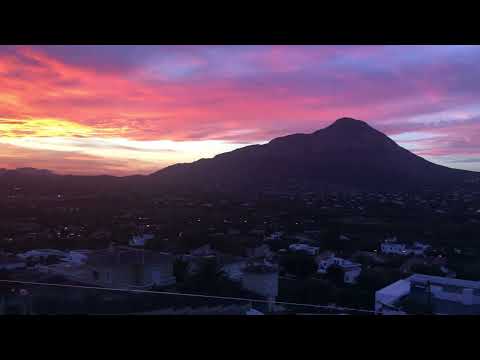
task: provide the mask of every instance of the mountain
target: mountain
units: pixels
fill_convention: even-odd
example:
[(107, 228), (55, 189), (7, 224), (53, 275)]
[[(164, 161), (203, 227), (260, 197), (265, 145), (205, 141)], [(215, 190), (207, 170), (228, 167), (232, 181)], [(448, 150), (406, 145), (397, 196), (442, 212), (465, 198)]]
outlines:
[(59, 175), (44, 169), (26, 168), (6, 169), (0, 168), (0, 195), (9, 194), (15, 189), (23, 194), (32, 194), (41, 195), (66, 193), (73, 194), (88, 194), (112, 192), (118, 192), (133, 186), (130, 182), (132, 177), (96, 176)]
[(25, 168), (9, 169), (3, 169), (5, 168), (0, 169), (0, 176), (49, 176), (54, 175), (54, 173), (48, 170), (44, 169), (38, 169), (26, 167)]
[(442, 188), (460, 185), (471, 179), (480, 177), (480, 173), (449, 168), (429, 162), (398, 145), (386, 135), (371, 127), (366, 122), (349, 118), (340, 118), (329, 126), (310, 134), (295, 134), (277, 138), (264, 145), (254, 145), (245, 147), (207, 159), (203, 159), (190, 163), (172, 165), (151, 175), (158, 184), (187, 185), (221, 189), (267, 189), (284, 190), (288, 188), (299, 188), (310, 191), (331, 190), (409, 190), (421, 187)]

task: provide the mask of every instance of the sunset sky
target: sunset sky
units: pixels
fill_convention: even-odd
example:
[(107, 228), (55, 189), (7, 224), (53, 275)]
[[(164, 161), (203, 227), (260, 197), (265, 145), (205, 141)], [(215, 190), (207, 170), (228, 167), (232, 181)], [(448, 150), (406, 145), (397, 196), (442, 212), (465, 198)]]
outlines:
[(298, 132), (314, 132), (341, 117), (351, 117), (366, 121), (415, 153), (437, 163), (452, 167), (480, 171), (480, 46), (17, 46), (0, 46), (0, 168), (31, 167), (49, 169), (62, 174), (146, 174), (177, 162), (188, 162), (254, 143), (263, 143), (275, 137)]

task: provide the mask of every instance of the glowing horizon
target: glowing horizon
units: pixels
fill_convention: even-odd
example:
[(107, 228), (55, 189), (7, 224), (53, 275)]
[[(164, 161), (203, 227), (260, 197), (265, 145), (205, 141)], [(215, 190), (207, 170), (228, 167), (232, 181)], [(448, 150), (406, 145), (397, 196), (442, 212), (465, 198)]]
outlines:
[(311, 133), (344, 116), (363, 120), (391, 137), (401, 145), (427, 159), (447, 166), (480, 171), (480, 106), (477, 101), (480, 90), (480, 46), (0, 46), (0, 167), (9, 168), (29, 167), (44, 168), (63, 174), (109, 174), (116, 175), (147, 174), (177, 162), (188, 162), (292, 133)]

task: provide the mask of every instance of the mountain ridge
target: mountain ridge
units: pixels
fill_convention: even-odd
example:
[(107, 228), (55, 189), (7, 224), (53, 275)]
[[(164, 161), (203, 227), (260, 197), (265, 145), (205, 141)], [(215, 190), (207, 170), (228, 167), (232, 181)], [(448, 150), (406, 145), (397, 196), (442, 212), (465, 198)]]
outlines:
[(139, 190), (148, 192), (189, 187), (208, 190), (217, 189), (228, 191), (244, 190), (259, 191), (266, 189), (284, 190), (293, 188), (311, 191), (352, 190), (414, 190), (418, 188), (431, 187), (442, 189), (450, 188), (467, 183), (480, 183), (480, 173), (471, 171), (451, 168), (433, 163), (405, 149), (384, 134), (363, 121), (350, 118), (340, 118), (328, 126), (308, 134), (297, 133), (275, 138), (266, 143), (250, 145), (206, 159), (202, 159), (189, 163), (177, 163), (148, 175), (134, 175), (121, 177), (106, 175), (59, 175), (47, 170), (30, 168), (23, 168), (12, 170), (0, 169), (1, 184), (6, 188), (19, 185), (42, 191), (68, 191), (72, 189), (80, 191), (108, 191)]
[(238, 185), (263, 187), (288, 181), (306, 185), (313, 188), (330, 185), (353, 188), (413, 188), (417, 186), (455, 185), (463, 182), (467, 176), (480, 176), (480, 173), (464, 170), (450, 168), (433, 163), (405, 149), (387, 136), (363, 121), (350, 118), (341, 118), (326, 127), (309, 134), (292, 134), (276, 138), (263, 145), (252, 145), (221, 154), (209, 159), (201, 159), (191, 163), (174, 164), (150, 175), (163, 182), (190, 183), (211, 183), (225, 187)]

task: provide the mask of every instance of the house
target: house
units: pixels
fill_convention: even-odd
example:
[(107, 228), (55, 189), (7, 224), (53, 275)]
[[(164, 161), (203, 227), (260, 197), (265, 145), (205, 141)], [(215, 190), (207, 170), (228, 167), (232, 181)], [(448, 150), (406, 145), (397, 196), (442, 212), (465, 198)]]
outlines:
[(396, 236), (392, 238), (389, 238), (384, 241), (381, 245), (381, 252), (385, 254), (406, 256), (410, 254), (410, 250), (409, 252), (406, 244), (397, 242)]
[(289, 246), (289, 250), (293, 252), (302, 252), (312, 256), (317, 255), (318, 255), (319, 249), (319, 247), (316, 247), (301, 243), (295, 243), (297, 244), (292, 244)]
[(335, 254), (333, 252), (329, 251), (325, 251), (315, 257), (315, 260), (318, 266), (317, 272), (320, 273), (326, 273), (328, 268), (332, 265), (333, 265), (333, 259), (335, 258)]
[(409, 312), (407, 303), (414, 304), (428, 310), (435, 314), (455, 315), (480, 314), (480, 281), (473, 281), (442, 277), (419, 274), (415, 274), (407, 278), (400, 280), (380, 290), (375, 293), (375, 311), (379, 314), (405, 314)]
[(283, 232), (278, 231), (274, 232), (268, 236), (265, 237), (265, 240), (268, 241), (276, 241), (281, 240), (284, 234), (284, 232)]
[(396, 236), (385, 240), (381, 245), (381, 249), (382, 253), (387, 254), (391, 254), (404, 256), (411, 255), (420, 256), (424, 256), (426, 251), (430, 248), (430, 246), (419, 242), (415, 242), (411, 247), (406, 244), (397, 242)]
[(404, 298), (409, 294), (410, 290), (410, 284), (408, 280), (400, 280), (395, 282), (380, 290), (376, 291), (375, 296), (375, 311), (377, 314), (390, 315), (402, 315), (407, 314), (399, 306), (400, 300)]
[(143, 233), (145, 234), (135, 235), (130, 239), (129, 244), (130, 246), (141, 247), (145, 246), (148, 241), (153, 239), (156, 236), (153, 234)]
[(139, 289), (148, 288), (154, 286), (166, 286), (174, 284), (176, 280), (173, 274), (173, 267), (174, 257), (170, 254), (137, 249), (133, 249), (126, 247), (115, 247), (111, 246), (109, 249), (92, 252), (88, 258), (86, 265), (89, 270), (90, 278), (86, 279), (89, 283), (101, 286), (120, 288)]
[(331, 252), (327, 252), (318, 256), (316, 259), (318, 266), (317, 272), (321, 274), (326, 274), (331, 266), (336, 266), (341, 269), (344, 275), (344, 282), (351, 284), (355, 283), (362, 270), (362, 265), (358, 263), (353, 262), (349, 260), (337, 257)]
[(342, 259), (343, 261), (338, 265), (343, 272), (344, 274), (344, 282), (348, 284), (353, 284), (357, 282), (357, 279), (360, 274), (362, 270), (362, 265), (358, 263), (350, 262), (352, 261)]
[(430, 247), (429, 245), (418, 242), (415, 242), (412, 247), (409, 248), (411, 254), (418, 256), (422, 256), (426, 254), (425, 253)]

